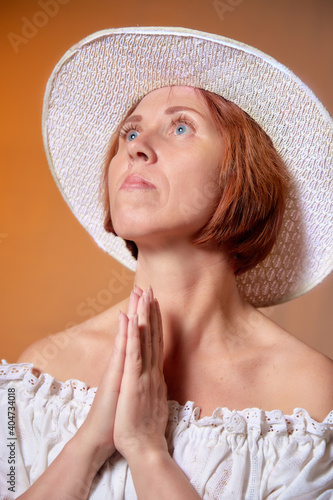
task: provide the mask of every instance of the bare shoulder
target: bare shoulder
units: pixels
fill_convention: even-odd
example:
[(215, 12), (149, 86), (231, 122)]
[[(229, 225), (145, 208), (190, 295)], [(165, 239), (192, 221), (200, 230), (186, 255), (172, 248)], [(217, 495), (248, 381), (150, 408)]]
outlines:
[(97, 386), (110, 354), (117, 328), (118, 309), (126, 310), (126, 300), (113, 306), (107, 310), (90, 319), (63, 331), (42, 338), (27, 347), (18, 358), (17, 363), (25, 362), (34, 364), (34, 371), (36, 375), (40, 373), (49, 373), (61, 382), (70, 379), (76, 379), (84, 381), (90, 386)]
[(310, 415), (317, 420), (323, 420), (333, 409), (333, 362), (330, 358), (306, 345), (296, 357), (294, 365), (296, 375), (295, 378), (295, 390), (299, 392), (304, 400), (302, 407), (309, 410)]
[(274, 323), (269, 320), (275, 341), (273, 346), (271, 359), (276, 368), (273, 372), (276, 378), (276, 389), (281, 391), (284, 395), (287, 406), (291, 408), (299, 407), (306, 409), (312, 418), (321, 421), (333, 410), (333, 361), (329, 358), (306, 344)]

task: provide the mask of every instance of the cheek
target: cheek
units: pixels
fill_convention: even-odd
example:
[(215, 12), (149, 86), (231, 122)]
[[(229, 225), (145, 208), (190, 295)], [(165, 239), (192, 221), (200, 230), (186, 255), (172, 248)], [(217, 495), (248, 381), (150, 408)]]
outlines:
[(201, 190), (203, 194), (207, 201), (207, 204), (210, 206), (215, 203), (217, 199), (220, 195), (219, 182), (219, 178), (220, 166), (219, 164), (214, 166), (214, 168), (210, 170), (208, 169), (206, 174), (202, 180), (201, 185)]
[(117, 156), (113, 157), (109, 165), (108, 174), (108, 185), (109, 197), (110, 201), (111, 201), (117, 188), (121, 187), (117, 185), (119, 181), (121, 174), (121, 165), (122, 163), (120, 158), (119, 157), (119, 153)]
[(114, 190), (113, 182), (112, 178), (109, 172), (108, 179), (108, 186), (107, 184), (108, 195), (110, 210), (112, 207), (113, 196)]
[(173, 185), (170, 201), (170, 206), (174, 207), (174, 213), (177, 219), (182, 221), (185, 225), (193, 225), (198, 229), (207, 223), (210, 218), (215, 207), (216, 201), (219, 195), (218, 185), (213, 176), (211, 177), (203, 171), (199, 174), (192, 171), (192, 174), (187, 177), (182, 178), (179, 182)]
[(180, 198), (189, 201), (199, 209), (209, 208), (214, 204), (220, 195), (219, 182), (221, 160), (220, 155), (212, 155), (211, 151), (203, 150), (201, 154), (193, 156), (188, 159), (184, 170), (179, 178), (178, 184), (180, 189), (178, 191)]
[[(219, 151), (217, 148), (221, 147), (220, 141), (215, 143), (213, 143), (211, 151), (207, 151), (207, 159), (204, 170), (202, 172), (202, 177), (200, 181), (201, 190), (207, 201), (210, 205), (216, 203), (216, 200), (220, 197), (221, 193), (220, 187), (220, 175), (222, 164), (223, 159), (223, 155), (222, 146)], [(212, 151), (215, 147), (215, 154), (212, 154)]]
[(191, 185), (186, 189), (186, 198), (185, 195), (180, 205), (180, 209), (195, 221), (201, 226), (207, 222), (211, 216), (212, 212), (218, 193), (217, 187), (216, 183), (211, 180), (207, 177), (199, 179), (202, 181), (199, 184)]

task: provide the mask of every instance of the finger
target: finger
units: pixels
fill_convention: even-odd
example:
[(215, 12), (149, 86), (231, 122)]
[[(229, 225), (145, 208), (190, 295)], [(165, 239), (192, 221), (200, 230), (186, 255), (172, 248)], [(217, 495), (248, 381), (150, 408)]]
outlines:
[(151, 337), (150, 320), (150, 296), (145, 292), (142, 297), (140, 297), (138, 305), (138, 320), (139, 328), (141, 343), (141, 350), (143, 365), (143, 371), (150, 371), (151, 367), (152, 343)]
[(126, 315), (119, 310), (118, 325), (117, 333), (114, 342), (109, 360), (103, 377), (101, 381), (108, 388), (108, 392), (119, 392), (124, 369), (126, 352), (127, 334), (127, 328), (128, 320)]
[(161, 338), (161, 333), (159, 327), (158, 317), (157, 316), (156, 299), (154, 299), (151, 304), (150, 323), (151, 332), (152, 350), (152, 366), (156, 366), (159, 367), (160, 348)]
[(133, 290), (137, 295), (141, 296), (143, 294), (143, 290), (141, 288), (136, 285), (135, 284)]
[(159, 352), (158, 356), (159, 362), (159, 367), (162, 372), (163, 372), (164, 351), (164, 344), (163, 331), (162, 318), (160, 308), (157, 299), (155, 299), (156, 313), (158, 325), (159, 337), (159, 345), (158, 343), (159, 348)]
[(139, 299), (139, 295), (134, 291), (132, 291), (130, 295), (127, 315), (129, 319), (135, 315), (137, 311), (137, 307)]
[(134, 376), (139, 377), (142, 372), (142, 360), (141, 351), (140, 336), (138, 322), (138, 314), (136, 314), (129, 320), (128, 327), (128, 332), (126, 348), (126, 356), (124, 370), (124, 376), (125, 380)]

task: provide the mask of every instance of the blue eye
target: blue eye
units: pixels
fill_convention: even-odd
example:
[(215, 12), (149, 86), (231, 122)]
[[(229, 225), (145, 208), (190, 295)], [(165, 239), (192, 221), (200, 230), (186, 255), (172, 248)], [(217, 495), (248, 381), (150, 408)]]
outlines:
[(139, 134), (138, 132), (133, 130), (134, 131), (132, 131), (128, 134), (128, 138), (127, 136), (128, 141), (131, 141), (135, 139)]
[(195, 133), (195, 127), (193, 123), (186, 115), (182, 114), (181, 114), (174, 120), (172, 120), (172, 125), (174, 128), (174, 133), (179, 136), (182, 135), (187, 135), (191, 133)]
[(186, 131), (186, 125), (182, 124), (176, 127), (176, 134), (179, 135), (183, 135)]
[(133, 140), (139, 135), (139, 131), (136, 124), (128, 123), (130, 124), (125, 125), (121, 128), (119, 132), (119, 136), (129, 142)]

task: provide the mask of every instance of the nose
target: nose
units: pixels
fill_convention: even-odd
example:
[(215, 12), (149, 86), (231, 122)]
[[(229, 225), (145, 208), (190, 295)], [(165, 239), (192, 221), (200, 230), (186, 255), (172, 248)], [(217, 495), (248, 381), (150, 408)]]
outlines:
[(127, 148), (129, 159), (130, 164), (138, 163), (142, 163), (146, 165), (152, 164), (156, 163), (157, 159), (156, 151), (153, 145), (151, 136), (145, 131), (140, 133), (136, 138), (131, 141), (127, 142)]

